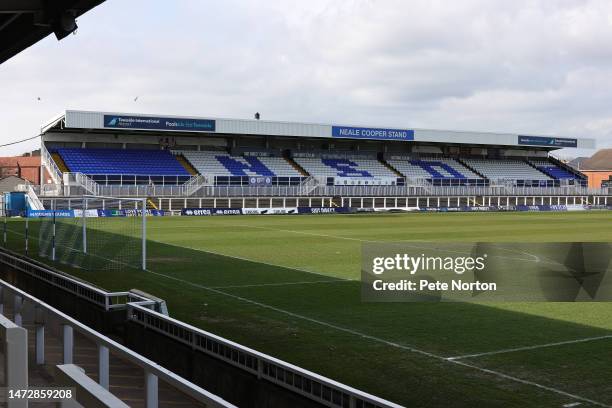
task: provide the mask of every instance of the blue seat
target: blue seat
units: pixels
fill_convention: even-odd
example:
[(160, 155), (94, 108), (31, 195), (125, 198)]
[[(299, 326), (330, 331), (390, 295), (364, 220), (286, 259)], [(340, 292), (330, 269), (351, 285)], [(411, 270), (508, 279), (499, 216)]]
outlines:
[(144, 182), (153, 177), (155, 182), (161, 179), (161, 176), (181, 176), (181, 180), (191, 176), (187, 171), (178, 161), (170, 151), (162, 150), (137, 150), (60, 148), (56, 149), (71, 172), (79, 172), (89, 175), (123, 175), (135, 176)]
[(234, 176), (246, 176), (250, 175), (246, 171), (254, 173), (261, 176), (274, 177), (277, 175), (267, 167), (256, 157), (247, 156), (247, 157), (236, 158), (225, 155), (215, 155), (216, 160), (224, 166), (226, 170), (230, 172)]
[(577, 179), (576, 175), (570, 172), (565, 169), (555, 166), (538, 166), (538, 169), (542, 171), (555, 179), (559, 180), (564, 179)]
[[(418, 166), (429, 173), (433, 179), (467, 179), (467, 177), (449, 165), (445, 163), (440, 161), (430, 160), (409, 160), (412, 165)], [(451, 176), (440, 173), (439, 169), (443, 170)]]

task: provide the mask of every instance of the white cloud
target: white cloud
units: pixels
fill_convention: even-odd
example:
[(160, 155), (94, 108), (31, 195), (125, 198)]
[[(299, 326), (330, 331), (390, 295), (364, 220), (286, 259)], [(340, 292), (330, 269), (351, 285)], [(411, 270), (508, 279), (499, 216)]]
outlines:
[[(471, 0), (458, 2), (414, 0), (293, 1), (207, 1), (183, 0), (174, 2), (135, 0), (129, 1), (111, 0), (79, 19), (79, 33), (59, 43), (50, 37), (0, 66), (0, 104), (5, 132), (2, 140), (9, 141), (32, 136), (43, 121), (66, 108), (73, 108), (249, 118), (257, 110), (267, 119), (335, 122), (549, 134), (597, 138), (601, 148), (612, 145), (608, 124), (612, 122), (612, 49), (607, 44), (612, 35), (612, 4), (608, 1), (532, 1), (496, 2)], [(36, 145), (32, 143), (1, 151), (1, 155), (21, 152)]]

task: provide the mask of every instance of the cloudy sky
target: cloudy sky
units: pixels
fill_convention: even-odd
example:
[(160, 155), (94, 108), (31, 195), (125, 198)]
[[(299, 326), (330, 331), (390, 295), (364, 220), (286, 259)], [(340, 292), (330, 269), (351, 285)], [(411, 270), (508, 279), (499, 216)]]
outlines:
[[(417, 0), (110, 0), (79, 19), (79, 32), (59, 42), (51, 36), (0, 66), (0, 116), (3, 122), (0, 144), (36, 135), (41, 124), (66, 108), (150, 113), (249, 118), (258, 110), (264, 119), (335, 123), (508, 132), (597, 138), (599, 148), (612, 146), (612, 1), (580, 0), (539, 1)], [(17, 154), (37, 147), (35, 141), (0, 149), (0, 155)]]

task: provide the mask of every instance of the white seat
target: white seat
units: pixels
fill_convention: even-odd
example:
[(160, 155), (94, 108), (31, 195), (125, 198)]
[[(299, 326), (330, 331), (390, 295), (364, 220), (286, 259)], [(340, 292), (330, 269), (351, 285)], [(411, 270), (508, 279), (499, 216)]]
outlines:
[(523, 161), (514, 159), (492, 159), (470, 158), (463, 161), (467, 164), (486, 177), (493, 180), (499, 179), (520, 180), (549, 180), (553, 179)]
[[(435, 176), (419, 165), (410, 163), (410, 160), (388, 160), (389, 164), (393, 167), (408, 179), (426, 179), (433, 178)], [(420, 160), (426, 162), (432, 162), (441, 163), (451, 168), (468, 179), (481, 179), (482, 177), (472, 171), (454, 159), (450, 158), (432, 158), (424, 157), (422, 158), (416, 158), (413, 160)], [(434, 166), (435, 170), (446, 178), (456, 178), (455, 175), (449, 172), (443, 168)]]
[[(398, 177), (395, 173), (377, 160), (375, 159), (369, 159), (359, 158), (357, 159), (347, 159), (355, 165), (349, 166), (357, 171), (353, 173), (349, 173), (348, 177), (364, 177), (364, 171), (372, 177)], [(306, 158), (296, 157), (293, 159), (307, 172), (311, 175), (317, 177), (333, 177), (346, 176), (343, 171), (325, 164), (322, 158), (318, 157), (314, 158), (310, 157)]]
[[(227, 157), (250, 166), (250, 164), (242, 156), (232, 156), (225, 152), (209, 151), (175, 151), (175, 153), (183, 155), (200, 174), (219, 176), (233, 176), (232, 172), (219, 161), (218, 157)], [(277, 177), (298, 177), (302, 176), (296, 169), (292, 167), (290, 163), (282, 157), (257, 157), (258, 160)], [(242, 170), (249, 176), (257, 176), (258, 174), (246, 168)]]

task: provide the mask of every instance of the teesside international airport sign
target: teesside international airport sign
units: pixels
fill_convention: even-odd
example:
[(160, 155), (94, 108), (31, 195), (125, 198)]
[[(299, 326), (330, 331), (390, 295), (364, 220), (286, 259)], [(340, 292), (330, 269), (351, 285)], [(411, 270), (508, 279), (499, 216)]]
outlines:
[(111, 115), (104, 115), (104, 128), (111, 128), (137, 129), (158, 130), (191, 131), (196, 131), (215, 132), (215, 120), (205, 119), (174, 118), (160, 117), (138, 116)]

